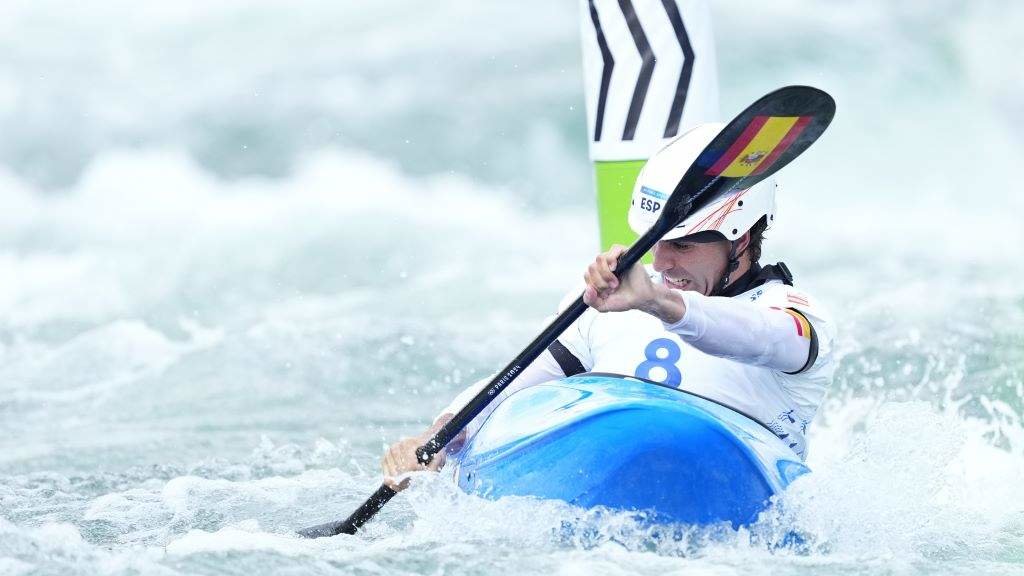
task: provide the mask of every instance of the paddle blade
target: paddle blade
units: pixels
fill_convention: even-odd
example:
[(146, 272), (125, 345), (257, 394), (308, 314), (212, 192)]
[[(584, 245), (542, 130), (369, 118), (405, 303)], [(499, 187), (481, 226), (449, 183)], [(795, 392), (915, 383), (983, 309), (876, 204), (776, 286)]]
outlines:
[(306, 528), (298, 531), (299, 535), (305, 538), (333, 537), (339, 534), (355, 534), (359, 528), (369, 520), (392, 498), (396, 495), (395, 491), (385, 484), (381, 484), (377, 490), (356, 510), (345, 520), (334, 521)]
[(666, 231), (677, 225), (690, 213), (708, 204), (721, 194), (734, 189), (747, 189), (773, 174), (798, 156), (817, 140), (830, 123), (835, 113), (835, 102), (826, 92), (815, 88), (804, 86), (789, 86), (772, 92), (759, 99), (736, 117), (709, 143), (686, 172), (667, 201), (656, 228)]

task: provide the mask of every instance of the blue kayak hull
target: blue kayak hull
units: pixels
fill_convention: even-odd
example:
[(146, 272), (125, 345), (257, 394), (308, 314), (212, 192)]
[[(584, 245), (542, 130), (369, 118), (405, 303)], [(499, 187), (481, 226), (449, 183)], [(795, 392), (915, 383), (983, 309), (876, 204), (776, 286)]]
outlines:
[(452, 458), (458, 485), (465, 491), (494, 499), (510, 495), (562, 500), (581, 507), (603, 506), (611, 509), (646, 512), (652, 521), (703, 524), (728, 522), (735, 526), (752, 523), (774, 495), (807, 470), (796, 455), (767, 428), (740, 413), (689, 393), (632, 378), (597, 375), (581, 375), (560, 381), (531, 387), (510, 396), (488, 416), (480, 429)]

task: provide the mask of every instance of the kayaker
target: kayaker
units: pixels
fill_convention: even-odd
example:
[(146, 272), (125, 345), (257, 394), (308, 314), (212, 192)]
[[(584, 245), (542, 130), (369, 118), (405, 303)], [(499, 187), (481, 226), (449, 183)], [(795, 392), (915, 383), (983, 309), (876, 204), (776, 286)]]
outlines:
[[(600, 372), (632, 376), (684, 389), (727, 405), (765, 424), (803, 459), (806, 455), (806, 431), (833, 377), (835, 331), (830, 315), (804, 291), (794, 288), (792, 276), (784, 263), (763, 266), (759, 262), (765, 230), (775, 221), (776, 181), (770, 178), (745, 190), (735, 190), (690, 215), (653, 247), (653, 267), (634, 266), (621, 282), (612, 274), (617, 260), (626, 249), (620, 245), (598, 255), (585, 274), (584, 301), (591, 307), (502, 393), (504, 397), (525, 387), (585, 372)], [(638, 235), (644, 233), (657, 219), (664, 199), (721, 128), (721, 124), (703, 124), (682, 135), (650, 158), (635, 183), (627, 222)], [(407, 472), (439, 469), (445, 460), (443, 451), (425, 468), (417, 462), (415, 452), (491, 378), (486, 378), (457, 396), (422, 436), (404, 439), (390, 447), (382, 460), (385, 482), (397, 490), (407, 486)], [(471, 435), (490, 411), (502, 401), (499, 396), (464, 432)], [(580, 292), (573, 291), (562, 305), (568, 305)]]

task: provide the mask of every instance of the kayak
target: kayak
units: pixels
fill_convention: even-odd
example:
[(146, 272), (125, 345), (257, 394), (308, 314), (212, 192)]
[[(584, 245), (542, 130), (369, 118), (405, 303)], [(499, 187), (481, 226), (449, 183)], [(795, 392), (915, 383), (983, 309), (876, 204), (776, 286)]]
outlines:
[(808, 469), (788, 446), (760, 422), (714, 401), (674, 388), (630, 377), (602, 374), (585, 374), (530, 387), (509, 396), (487, 416), (479, 430), (449, 459), (456, 482), (464, 491), (494, 500), (508, 495), (562, 500), (576, 506), (638, 512), (653, 522), (703, 525), (728, 522), (737, 527), (752, 523), (775, 495)]

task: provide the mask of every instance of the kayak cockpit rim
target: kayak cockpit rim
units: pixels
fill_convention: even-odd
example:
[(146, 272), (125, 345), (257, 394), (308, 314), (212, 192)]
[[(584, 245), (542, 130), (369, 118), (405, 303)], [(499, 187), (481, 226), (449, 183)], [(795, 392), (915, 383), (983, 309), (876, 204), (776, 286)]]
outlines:
[(663, 383), (635, 376), (606, 372), (583, 372), (585, 373), (576, 374), (566, 379), (567, 380), (578, 377), (610, 377), (634, 380), (654, 385), (671, 390), (707, 401), (722, 407), (747, 418), (772, 433), (773, 436), (779, 437), (777, 433), (773, 430), (765, 423), (747, 413), (712, 398), (705, 396), (680, 388)]

